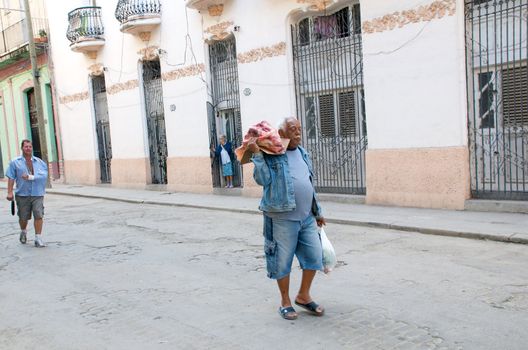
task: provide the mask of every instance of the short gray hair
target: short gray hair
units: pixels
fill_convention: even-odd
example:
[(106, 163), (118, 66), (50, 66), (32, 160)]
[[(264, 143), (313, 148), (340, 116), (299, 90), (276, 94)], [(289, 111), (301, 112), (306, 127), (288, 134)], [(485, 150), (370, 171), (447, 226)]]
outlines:
[(298, 118), (294, 117), (289, 116), (291, 117), (286, 117), (282, 119), (278, 125), (278, 130), (281, 130), (286, 131), (288, 122), (291, 120), (298, 120), (296, 119)]

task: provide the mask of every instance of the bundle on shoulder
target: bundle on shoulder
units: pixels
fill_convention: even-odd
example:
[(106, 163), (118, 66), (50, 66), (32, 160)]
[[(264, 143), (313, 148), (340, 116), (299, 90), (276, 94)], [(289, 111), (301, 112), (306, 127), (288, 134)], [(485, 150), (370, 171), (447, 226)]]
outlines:
[(244, 137), (242, 145), (235, 150), (238, 160), (243, 164), (248, 162), (251, 155), (246, 152), (249, 141), (255, 138), (257, 146), (259, 146), (260, 150), (268, 154), (272, 154), (277, 155), (286, 153), (286, 148), (289, 142), (289, 139), (281, 139), (277, 129), (273, 128), (267, 121), (262, 121), (251, 126)]

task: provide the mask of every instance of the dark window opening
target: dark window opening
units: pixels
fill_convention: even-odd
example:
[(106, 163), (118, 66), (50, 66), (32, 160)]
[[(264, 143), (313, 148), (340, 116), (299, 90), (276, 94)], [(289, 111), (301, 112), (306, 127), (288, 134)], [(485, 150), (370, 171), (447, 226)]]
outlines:
[(332, 14), (323, 16), (318, 16), (302, 19), (298, 24), (298, 41), (301, 46), (305, 46), (313, 42), (322, 41), (330, 39), (337, 39), (347, 37), (353, 34), (361, 34), (361, 26), (360, 5), (356, 4), (352, 6), (344, 8)]
[(348, 8), (344, 8), (334, 14), (326, 16), (315, 17), (314, 20), (313, 31), (315, 40), (319, 41), (334, 38), (340, 38), (344, 37), (349, 36), (349, 23)]
[(479, 116), (481, 120), (480, 128), (495, 128), (495, 112), (493, 109), (493, 105), (495, 89), (493, 81), (493, 76), (494, 76), (492, 72), (487, 72), (485, 73), (480, 73), (478, 77), (479, 83), (480, 98), (479, 99)]

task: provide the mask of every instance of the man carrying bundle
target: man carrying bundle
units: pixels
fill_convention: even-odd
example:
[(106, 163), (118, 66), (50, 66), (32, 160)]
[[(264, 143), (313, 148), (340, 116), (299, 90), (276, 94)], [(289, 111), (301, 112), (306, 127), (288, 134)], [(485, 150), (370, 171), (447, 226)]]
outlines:
[(322, 249), (317, 227), (326, 224), (317, 200), (312, 181), (313, 175), (310, 157), (300, 145), (301, 139), (301, 124), (296, 118), (287, 118), (280, 125), (279, 134), (281, 138), (290, 140), (285, 153), (275, 155), (262, 152), (255, 137), (248, 140), (246, 150), (252, 154), (251, 160), (254, 165), (254, 178), (259, 185), (263, 186), (263, 194), (259, 209), (263, 211), (264, 219), (265, 252), (267, 264), (268, 277), (276, 279), (281, 295), (280, 315), (287, 320), (295, 320), (298, 315), (293, 306), (289, 295), (290, 273), (294, 255), (296, 255), (302, 270), (302, 279), (300, 288), (295, 299), (295, 304), (307, 310), (313, 315), (320, 316), (324, 315), (324, 309), (312, 300), (310, 293), (311, 285), (317, 270), (322, 270)]

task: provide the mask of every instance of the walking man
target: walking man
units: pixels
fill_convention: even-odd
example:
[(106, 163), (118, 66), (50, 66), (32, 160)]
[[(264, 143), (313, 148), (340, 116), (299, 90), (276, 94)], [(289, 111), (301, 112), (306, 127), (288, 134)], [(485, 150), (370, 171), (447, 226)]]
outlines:
[(254, 165), (254, 178), (259, 185), (263, 186), (263, 195), (259, 208), (264, 213), (264, 234), (265, 240), (264, 247), (267, 264), (268, 277), (277, 281), (281, 296), (281, 305), (278, 312), (284, 319), (291, 320), (296, 319), (298, 315), (293, 306), (289, 295), (290, 273), (294, 255), (296, 255), (302, 270), (302, 279), (300, 288), (295, 299), (295, 304), (307, 310), (316, 317), (324, 315), (324, 309), (312, 300), (310, 293), (311, 285), (317, 270), (322, 270), (322, 249), (317, 227), (326, 224), (317, 200), (312, 181), (313, 175), (310, 157), (300, 145), (301, 139), (301, 124), (296, 118), (287, 118), (280, 124), (279, 135), (283, 138), (290, 139), (286, 153), (282, 155), (271, 155), (261, 152), (254, 139), (248, 142), (248, 150), (253, 153), (251, 160)]
[[(21, 231), (19, 237), (20, 243), (26, 244), (27, 240), (27, 225), (33, 213), (35, 235), (34, 245), (37, 247), (46, 247), (41, 237), (42, 233), (44, 209), (43, 202), (48, 173), (48, 168), (44, 161), (34, 156), (32, 142), (26, 139), (21, 142), (22, 155), (12, 160), (9, 165), (6, 174), (8, 181), (7, 200), (11, 201), (15, 200), (18, 208), (19, 223)], [(13, 194), (13, 188), (16, 180), (16, 187), (15, 194)]]

